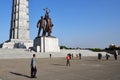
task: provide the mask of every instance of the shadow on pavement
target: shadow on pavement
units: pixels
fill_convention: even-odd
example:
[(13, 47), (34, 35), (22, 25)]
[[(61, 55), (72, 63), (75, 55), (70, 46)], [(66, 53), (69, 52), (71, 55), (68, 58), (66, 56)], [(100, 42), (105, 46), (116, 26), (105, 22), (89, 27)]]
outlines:
[(30, 76), (19, 73), (13, 72), (9, 72), (12, 74), (19, 76), (27, 77), (28, 78), (32, 78)]
[(60, 66), (65, 66), (67, 65), (59, 64), (53, 64), (51, 65)]
[(94, 60), (85, 60), (88, 61), (92, 61), (97, 62), (101, 60), (96, 60), (98, 59)]

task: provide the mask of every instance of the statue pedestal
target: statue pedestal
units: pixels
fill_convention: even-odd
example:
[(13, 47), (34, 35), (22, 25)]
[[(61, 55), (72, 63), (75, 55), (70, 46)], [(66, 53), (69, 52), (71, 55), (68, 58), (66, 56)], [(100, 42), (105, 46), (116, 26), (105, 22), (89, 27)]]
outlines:
[(59, 44), (57, 43), (59, 43), (57, 38), (51, 37), (41, 37), (34, 39), (34, 50), (37, 52), (60, 52)]

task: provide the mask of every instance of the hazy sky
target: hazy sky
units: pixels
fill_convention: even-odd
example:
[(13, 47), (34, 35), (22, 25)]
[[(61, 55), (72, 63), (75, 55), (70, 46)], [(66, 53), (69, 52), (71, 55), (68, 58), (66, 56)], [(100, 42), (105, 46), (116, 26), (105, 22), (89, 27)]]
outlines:
[[(51, 12), (50, 11), (50, 16), (52, 19), (53, 25), (54, 23), (53, 31), (52, 35), (60, 39), (59, 40), (60, 45), (65, 45), (69, 47), (79, 47), (83, 48), (94, 47), (103, 48), (108, 47), (109, 44), (116, 44), (120, 46), (120, 0), (29, 0), (29, 7), (30, 27), (30, 36), (32, 40), (37, 36), (38, 29), (36, 28), (36, 24), (40, 17), (40, 16), (44, 16), (45, 12), (44, 12), (43, 8), (49, 8)], [(1, 43), (9, 39), (9, 33), (11, 17), (12, 5), (12, 0), (0, 0), (0, 43)]]

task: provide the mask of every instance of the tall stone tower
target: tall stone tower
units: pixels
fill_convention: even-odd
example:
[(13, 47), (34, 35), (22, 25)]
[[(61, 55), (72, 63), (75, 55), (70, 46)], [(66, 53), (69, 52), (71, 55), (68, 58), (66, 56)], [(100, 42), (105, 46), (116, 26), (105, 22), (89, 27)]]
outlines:
[(28, 0), (13, 0), (12, 9), (11, 21), (10, 34), (9, 40), (4, 43), (3, 42), (2, 48), (28, 48), (33, 46), (33, 42), (34, 41), (30, 40), (30, 36), (29, 21), (29, 13)]
[(29, 35), (30, 37), (29, 32), (29, 17), (28, 4), (28, 0), (13, 0), (12, 11), (11, 25), (10, 34), (10, 39), (18, 39), (29, 40), (30, 39)]

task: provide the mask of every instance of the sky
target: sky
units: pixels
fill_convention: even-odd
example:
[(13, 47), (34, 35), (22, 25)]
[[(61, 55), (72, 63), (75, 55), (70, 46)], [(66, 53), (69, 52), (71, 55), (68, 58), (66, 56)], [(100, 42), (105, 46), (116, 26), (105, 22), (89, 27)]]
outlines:
[[(44, 16), (45, 12), (43, 9), (45, 8), (49, 8), (50, 9), (50, 13), (49, 14), (51, 18), (54, 25), (52, 31), (52, 36), (54, 36), (58, 38), (59, 40), (59, 45), (63, 45), (69, 47), (91, 48), (105, 48), (109, 46), (111, 44), (115, 44), (119, 46), (120, 46), (120, 0), (29, 0), (29, 8), (30, 28), (30, 39), (33, 40), (34, 40), (37, 35), (38, 31), (37, 27), (36, 26), (37, 22), (40, 18), (40, 16)], [(0, 43), (1, 43), (9, 39), (9, 34), (11, 17), (12, 5), (12, 0), (0, 0)]]

